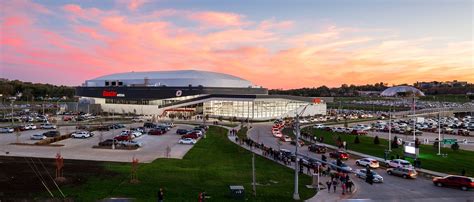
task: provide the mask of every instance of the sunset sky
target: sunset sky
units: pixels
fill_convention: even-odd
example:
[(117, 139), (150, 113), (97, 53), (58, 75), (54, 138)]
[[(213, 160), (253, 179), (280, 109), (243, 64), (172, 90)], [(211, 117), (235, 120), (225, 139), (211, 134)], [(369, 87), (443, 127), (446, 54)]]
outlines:
[(344, 83), (351, 84), (363, 84), (381, 82), (394, 84), (436, 80), (440, 81), (459, 80), (474, 82), (473, 0), (370, 0), (284, 1), (270, 0), (254, 1), (139, 0), (83, 0), (79, 1), (35, 0), (0, 0), (0, 78), (56, 84), (79, 85), (85, 80), (108, 74), (121, 72), (190, 69), (214, 71), (235, 75), (268, 88), (280, 88), (284, 89), (325, 85), (330, 86), (339, 86)]

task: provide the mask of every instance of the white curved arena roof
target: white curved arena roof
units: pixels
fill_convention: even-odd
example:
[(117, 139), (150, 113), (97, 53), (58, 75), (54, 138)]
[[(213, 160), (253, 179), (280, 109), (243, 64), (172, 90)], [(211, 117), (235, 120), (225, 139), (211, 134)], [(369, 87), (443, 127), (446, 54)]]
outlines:
[(85, 82), (85, 86), (90, 87), (104, 87), (106, 81), (122, 81), (124, 86), (136, 85), (144, 85), (146, 80), (147, 86), (180, 86), (180, 87), (192, 85), (192, 86), (215, 87), (245, 88), (253, 86), (251, 82), (238, 77), (226, 74), (214, 72), (193, 70), (179, 70), (175, 71), (160, 71), (138, 72), (129, 72), (112, 74), (99, 77)]
[(394, 86), (396, 87), (391, 87), (384, 90), (381, 94), (381, 96), (391, 97), (399, 95), (401, 93), (405, 93), (414, 94), (417, 96), (425, 96), (423, 92), (416, 88), (411, 86)]

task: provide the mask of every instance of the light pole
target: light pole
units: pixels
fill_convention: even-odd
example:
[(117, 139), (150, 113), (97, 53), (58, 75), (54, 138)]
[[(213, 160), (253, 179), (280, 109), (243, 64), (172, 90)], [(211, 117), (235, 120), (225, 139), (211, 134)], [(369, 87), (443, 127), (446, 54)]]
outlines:
[(416, 105), (415, 98), (415, 91), (413, 94), (413, 130), (412, 128), (413, 132), (413, 141), (416, 141), (416, 117), (415, 110), (416, 106), (415, 103)]
[(441, 155), (441, 151), (440, 153), (441, 147), (441, 130), (440, 117), (441, 113), (440, 115), (441, 112), (439, 112), (438, 115), (438, 154), (436, 155)]
[(12, 128), (14, 125), (14, 117), (13, 119), (14, 113), (14, 104), (13, 106), (14, 102), (14, 99), (13, 98), (9, 101), (11, 101), (11, 116)]
[(392, 122), (391, 124), (392, 113), (391, 109), (392, 105), (390, 105), (389, 112), (389, 129), (388, 127), (389, 136), (388, 143), (389, 143), (388, 147), (389, 147), (388, 151), (391, 152), (391, 134)]
[(296, 120), (295, 125), (296, 135), (295, 154), (296, 158), (295, 159), (295, 165), (294, 170), (295, 168), (294, 184), (294, 188), (293, 199), (296, 200), (300, 200), (300, 197), (298, 191), (298, 180), (299, 182), (298, 164), (299, 164), (297, 156), (298, 156), (298, 150), (299, 144), (298, 142), (300, 134), (299, 125), (299, 116), (297, 112), (296, 116)]

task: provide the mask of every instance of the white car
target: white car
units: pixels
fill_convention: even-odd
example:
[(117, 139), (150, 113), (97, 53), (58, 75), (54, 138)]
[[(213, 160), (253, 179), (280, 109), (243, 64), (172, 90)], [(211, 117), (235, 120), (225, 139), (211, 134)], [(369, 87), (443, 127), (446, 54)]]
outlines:
[(130, 141), (123, 141), (119, 143), (123, 146), (138, 147), (142, 147), (143, 145), (143, 143), (132, 140)]
[(195, 139), (189, 138), (183, 138), (185, 139), (180, 139), (178, 143), (181, 144), (195, 144), (197, 141)]
[(410, 162), (405, 160), (399, 159), (395, 159), (390, 161), (388, 162), (390, 163), (388, 163), (390, 167), (397, 168), (399, 167), (404, 168), (413, 168), (413, 167)]
[(144, 134), (138, 131), (132, 131), (131, 134), (135, 137), (139, 137), (143, 135)]
[(4, 128), (0, 128), (0, 133), (13, 133), (14, 131), (14, 129), (13, 128), (5, 127)]
[(311, 122), (305, 119), (302, 119), (298, 122), (303, 123), (308, 123)]
[(325, 128), (325, 125), (323, 124), (316, 124), (312, 127), (316, 129), (321, 129)]
[(48, 123), (43, 123), (45, 124), (41, 124), (40, 127), (42, 129), (56, 129), (57, 127), (58, 126)]
[(24, 129), (25, 127), (25, 130), (32, 130), (37, 129), (36, 125), (32, 124), (29, 124), (25, 125)]
[(332, 129), (333, 132), (344, 133), (345, 132), (345, 128), (341, 127), (336, 127)]
[(284, 136), (280, 138), (280, 139), (285, 142), (291, 142), (292, 141), (291, 137), (290, 137), (287, 135)]
[(361, 166), (373, 168), (379, 168), (379, 162), (376, 160), (372, 158), (361, 158), (363, 159), (356, 160), (356, 165)]
[(74, 132), (71, 136), (74, 138), (87, 138), (91, 137), (91, 136), (90, 132), (86, 131), (77, 131), (79, 132)]
[[(365, 168), (363, 169), (358, 169), (355, 171), (355, 175), (360, 178), (365, 179), (367, 174), (367, 170)], [(373, 182), (378, 183), (382, 183), (383, 181), (383, 177), (378, 174), (374, 171), (371, 170), (371, 171), (373, 178)]]
[(282, 137), (282, 133), (279, 131), (277, 131), (273, 133), (273, 136), (278, 138)]
[(47, 137), (41, 134), (35, 134), (31, 136), (30, 139), (33, 140), (43, 140), (47, 138)]

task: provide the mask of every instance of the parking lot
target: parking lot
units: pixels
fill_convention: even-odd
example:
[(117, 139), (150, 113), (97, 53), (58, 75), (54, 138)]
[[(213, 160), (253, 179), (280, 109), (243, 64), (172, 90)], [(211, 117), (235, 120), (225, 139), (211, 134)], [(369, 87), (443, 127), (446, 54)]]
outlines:
[[(103, 161), (126, 162), (131, 162), (133, 157), (138, 158), (140, 162), (151, 162), (158, 158), (163, 158), (168, 157), (181, 159), (192, 147), (192, 145), (183, 145), (177, 143), (181, 136), (176, 134), (177, 128), (190, 129), (194, 127), (190, 125), (186, 125), (178, 124), (165, 134), (159, 136), (143, 135), (134, 139), (145, 144), (136, 150), (104, 149), (98, 149), (92, 147), (98, 144), (100, 140), (111, 139), (116, 135), (120, 134), (123, 129), (118, 129), (107, 131), (93, 131), (94, 136), (86, 139), (80, 139), (70, 138), (47, 145), (43, 146), (29, 145), (11, 145), (17, 141), (17, 137), (15, 133), (8, 133), (0, 134), (0, 155), (5, 156), (20, 156), (35, 157), (54, 158), (58, 152), (66, 159), (90, 160)], [(30, 136), (34, 134), (41, 134), (49, 130), (36, 130), (22, 131), (18, 141), (21, 143), (28, 143), (33, 144), (38, 140), (30, 140)], [(75, 126), (67, 126), (57, 129), (63, 134), (76, 131)], [(143, 126), (143, 123), (127, 124), (126, 128)], [(170, 148), (168, 156), (167, 147)], [(63, 146), (52, 146), (54, 145), (65, 145)]]

